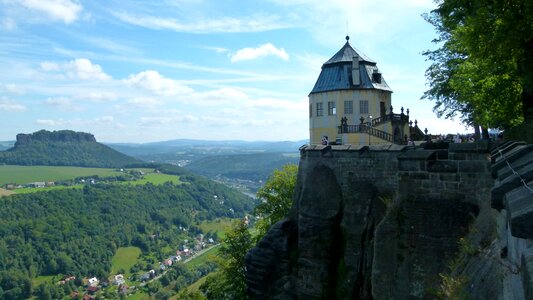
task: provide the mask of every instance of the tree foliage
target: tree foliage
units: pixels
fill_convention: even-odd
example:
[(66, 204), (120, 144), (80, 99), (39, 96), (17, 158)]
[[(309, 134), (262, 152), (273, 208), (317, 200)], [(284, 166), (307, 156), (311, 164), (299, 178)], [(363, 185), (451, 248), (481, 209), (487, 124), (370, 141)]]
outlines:
[(245, 273), (246, 275), (245, 257), (247, 252), (254, 246), (254, 242), (248, 228), (247, 223), (240, 221), (236, 223), (231, 231), (227, 233), (220, 247), (220, 257), (217, 261), (220, 268), (214, 275), (208, 277), (205, 282), (200, 288), (204, 294), (208, 299), (231, 300), (249, 299), (246, 292)]
[(293, 164), (284, 165), (281, 170), (275, 170), (262, 187), (257, 191), (257, 197), (261, 202), (255, 207), (254, 214), (260, 218), (256, 225), (259, 232), (259, 238), (263, 236), (273, 224), (277, 222), (286, 216), (291, 208), (298, 170), (298, 166)]
[(424, 52), (432, 64), (425, 72), (430, 88), (424, 94), (423, 98), (435, 101), (434, 109), (439, 116), (452, 117), (459, 115), (464, 122), (493, 127), (510, 128), (522, 123), (533, 115), (533, 2), (528, 0), (440, 0), (436, 9), (426, 16), (426, 20), (434, 25), (439, 35), (434, 41), (441, 46), (438, 50)]
[[(27, 299), (32, 292), (31, 278), (41, 275), (52, 275), (61, 274), (78, 277), (93, 276), (104, 278), (109, 274), (111, 267), (111, 260), (118, 247), (137, 246), (145, 252), (157, 255), (159, 259), (163, 259), (160, 249), (178, 247), (178, 241), (190, 237), (184, 235), (196, 236), (201, 230), (192, 225), (199, 221), (221, 217), (241, 217), (252, 208), (252, 200), (236, 191), (198, 176), (187, 175), (179, 178), (186, 183), (179, 185), (168, 183), (161, 185), (148, 184), (140, 186), (110, 185), (100, 185), (86, 186), (82, 189), (68, 189), (8, 196), (0, 198), (0, 273), (0, 290), (3, 294), (0, 299)], [(47, 298), (50, 293), (55, 300), (57, 292), (48, 289), (38, 290), (40, 296)], [(225, 202), (221, 204), (213, 195), (224, 198)], [(180, 226), (189, 229), (186, 233), (179, 229)]]

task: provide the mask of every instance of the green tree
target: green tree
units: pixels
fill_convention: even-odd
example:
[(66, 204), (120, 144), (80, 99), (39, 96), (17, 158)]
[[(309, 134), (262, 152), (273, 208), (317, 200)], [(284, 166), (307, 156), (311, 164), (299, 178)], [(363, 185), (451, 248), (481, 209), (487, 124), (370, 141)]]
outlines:
[(242, 299), (249, 299), (246, 292), (245, 273), (246, 273), (245, 258), (246, 253), (253, 247), (254, 243), (251, 235), (245, 222), (240, 221), (236, 223), (231, 231), (227, 233), (220, 246), (220, 256), (217, 262), (221, 269), (216, 273), (207, 277), (206, 282), (202, 285), (201, 289), (208, 299), (233, 299), (237, 300)]
[(262, 187), (257, 191), (257, 198), (261, 201), (254, 210), (254, 214), (260, 218), (255, 227), (259, 230), (258, 238), (263, 237), (271, 226), (286, 216), (291, 208), (295, 188), (298, 169), (298, 166), (293, 164), (284, 165), (281, 170), (275, 170)]
[(422, 97), (436, 102), (434, 109), (439, 116), (452, 117), (459, 115), (461, 119), (467, 123), (476, 123), (489, 127), (511, 128), (533, 118), (533, 2), (528, 0), (438, 0), (438, 7), (425, 17), (427, 21), (434, 25), (439, 35), (434, 41), (440, 45), (439, 49), (423, 53), (433, 62), (426, 72), (430, 88)]

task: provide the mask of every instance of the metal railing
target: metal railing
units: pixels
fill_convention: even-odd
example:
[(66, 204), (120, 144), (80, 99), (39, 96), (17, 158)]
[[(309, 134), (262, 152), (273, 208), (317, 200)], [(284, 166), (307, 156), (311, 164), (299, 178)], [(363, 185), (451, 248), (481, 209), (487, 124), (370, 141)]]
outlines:
[(383, 131), (368, 125), (369, 124), (362, 124), (358, 125), (344, 125), (338, 126), (338, 132), (339, 134), (348, 133), (366, 133), (384, 140), (391, 142), (393, 142), (394, 138), (395, 137), (391, 134), (387, 133)]
[(408, 122), (409, 120), (409, 115), (401, 114), (388, 114), (372, 119), (372, 126), (374, 126), (382, 124), (388, 122)]

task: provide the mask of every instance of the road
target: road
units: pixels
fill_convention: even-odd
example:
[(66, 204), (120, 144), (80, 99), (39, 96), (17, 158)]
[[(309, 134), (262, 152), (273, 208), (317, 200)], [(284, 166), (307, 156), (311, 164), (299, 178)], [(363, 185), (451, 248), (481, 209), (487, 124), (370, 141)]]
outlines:
[[(211, 249), (219, 246), (221, 244), (216, 244), (209, 247), (203, 249), (198, 252), (197, 252), (188, 258), (183, 261), (184, 265), (185, 264), (189, 262), (193, 259), (203, 254)], [(167, 268), (164, 272), (145, 282), (142, 282), (139, 286), (141, 287), (155, 280), (161, 279), (160, 278), (164, 275), (165, 275), (167, 271), (171, 268)]]

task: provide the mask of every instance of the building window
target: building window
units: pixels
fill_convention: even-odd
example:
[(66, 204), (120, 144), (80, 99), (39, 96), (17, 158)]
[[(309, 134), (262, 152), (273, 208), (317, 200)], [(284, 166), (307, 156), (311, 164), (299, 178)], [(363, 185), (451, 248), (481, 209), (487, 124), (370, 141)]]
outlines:
[(331, 101), (329, 102), (328, 103), (328, 115), (336, 115), (336, 109), (335, 102)]
[(323, 103), (319, 102), (320, 103), (316, 103), (316, 116), (322, 116), (323, 114)]
[(344, 114), (353, 114), (353, 101), (344, 101)]
[(367, 100), (364, 100), (360, 101), (360, 113), (363, 114), (368, 114), (369, 112), (368, 102)]
[(310, 103), (309, 108), (309, 116), (311, 119), (312, 115), (312, 106)]

